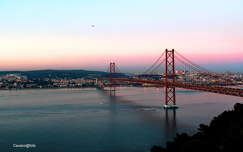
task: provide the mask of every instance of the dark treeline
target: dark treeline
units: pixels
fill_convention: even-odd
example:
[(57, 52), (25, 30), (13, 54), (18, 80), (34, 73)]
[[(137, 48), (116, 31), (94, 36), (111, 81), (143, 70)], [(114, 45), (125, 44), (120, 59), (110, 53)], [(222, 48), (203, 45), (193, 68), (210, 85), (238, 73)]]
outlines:
[(236, 103), (233, 110), (229, 111), (225, 111), (221, 114), (213, 119), (209, 125), (210, 126), (201, 124), (198, 129), (197, 133), (191, 136), (185, 133), (179, 134), (178, 133), (173, 142), (167, 142), (166, 148), (159, 146), (153, 146), (150, 152), (212, 152), (243, 152), (243, 104)]

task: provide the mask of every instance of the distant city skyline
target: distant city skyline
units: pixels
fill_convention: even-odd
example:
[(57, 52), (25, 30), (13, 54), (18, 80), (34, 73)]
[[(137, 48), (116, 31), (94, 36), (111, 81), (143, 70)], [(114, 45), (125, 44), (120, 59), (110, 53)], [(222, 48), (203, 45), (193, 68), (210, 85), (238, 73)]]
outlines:
[(221, 72), (224, 71), (243, 72), (243, 49), (242, 45), (243, 35), (243, 9), (242, 11), (243, 1), (239, 0), (216, 0), (212, 1), (208, 0), (200, 1), (186, 0), (182, 1), (178, 0), (154, 0), (150, 1), (146, 0), (118, 0), (114, 1), (110, 0), (91, 0), (87, 1), (83, 0), (25, 0), (21, 1), (15, 0), (0, 0), (0, 50), (1, 54), (0, 63), (0, 71), (7, 70), (25, 70), (48, 69), (81, 69), (105, 71), (110, 61), (115, 61), (124, 72), (141, 72), (153, 63), (153, 62), (166, 48), (171, 49), (173, 48), (191, 60), (203, 66), (208, 69)]

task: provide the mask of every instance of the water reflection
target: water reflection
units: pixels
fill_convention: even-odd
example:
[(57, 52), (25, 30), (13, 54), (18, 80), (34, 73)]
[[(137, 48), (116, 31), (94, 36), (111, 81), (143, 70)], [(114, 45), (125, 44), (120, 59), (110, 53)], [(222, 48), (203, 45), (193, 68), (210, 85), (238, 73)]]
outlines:
[[(136, 111), (136, 113), (142, 120), (146, 121), (150, 125), (159, 127), (161, 131), (161, 139), (168, 139), (170, 140), (175, 137), (176, 134), (178, 130), (177, 131), (177, 126), (176, 109), (164, 109), (163, 110), (161, 106), (146, 106), (138, 104), (131, 100), (124, 99), (123, 97), (119, 96), (117, 96), (116, 91), (106, 90), (99, 92), (107, 97), (109, 102), (110, 110), (110, 121), (115, 121), (116, 113), (117, 115), (118, 110), (125, 110), (120, 106), (127, 106), (124, 108), (128, 108), (131, 110)], [(111, 123), (113, 127), (114, 127), (115, 123)], [(185, 126), (187, 125), (181, 124), (179, 125), (181, 126)], [(166, 142), (165, 140), (164, 143)]]
[(170, 139), (174, 137), (177, 132), (177, 126), (176, 113), (176, 109), (167, 109), (163, 110), (165, 111), (165, 136), (167, 139)]

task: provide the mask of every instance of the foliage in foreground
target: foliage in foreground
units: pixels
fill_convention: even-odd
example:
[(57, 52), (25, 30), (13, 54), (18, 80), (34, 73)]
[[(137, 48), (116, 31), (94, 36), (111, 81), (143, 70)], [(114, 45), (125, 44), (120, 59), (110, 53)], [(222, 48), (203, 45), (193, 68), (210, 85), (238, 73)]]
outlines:
[(209, 126), (201, 124), (199, 128), (197, 133), (191, 136), (185, 133), (177, 134), (173, 142), (167, 142), (166, 148), (158, 146), (153, 146), (150, 152), (207, 152), (211, 151), (216, 152), (243, 152), (243, 104), (238, 103), (234, 105), (234, 110), (229, 111), (225, 111), (218, 116), (214, 118), (211, 122)]

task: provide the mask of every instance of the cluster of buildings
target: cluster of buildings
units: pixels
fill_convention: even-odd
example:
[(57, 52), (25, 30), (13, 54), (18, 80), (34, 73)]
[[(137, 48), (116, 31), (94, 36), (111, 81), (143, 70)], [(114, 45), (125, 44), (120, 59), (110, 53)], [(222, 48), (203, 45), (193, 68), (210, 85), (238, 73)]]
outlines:
[(75, 79), (51, 79), (48, 81), (52, 82), (52, 86), (54, 87), (61, 88), (73, 88), (88, 87), (95, 87), (97, 83), (97, 78), (79, 78)]
[(228, 85), (243, 85), (243, 74), (237, 73), (225, 73), (219, 74), (213, 73), (209, 73), (191, 72), (177, 71), (176, 73), (177, 77), (177, 81), (188, 82), (204, 84), (211, 84)]
[(25, 76), (18, 74), (8, 74), (0, 76), (0, 89), (13, 89), (32, 88), (72, 88), (91, 87), (95, 87), (97, 83), (97, 79), (95, 78), (85, 78), (87, 77), (74, 79), (60, 78), (42, 78), (28, 79), (27, 76)]
[(22, 84), (27, 82), (28, 81), (26, 76), (24, 76), (17, 74), (8, 74), (0, 76), (0, 87), (1, 89), (6, 88), (4, 89), (14, 88), (23, 87)]

